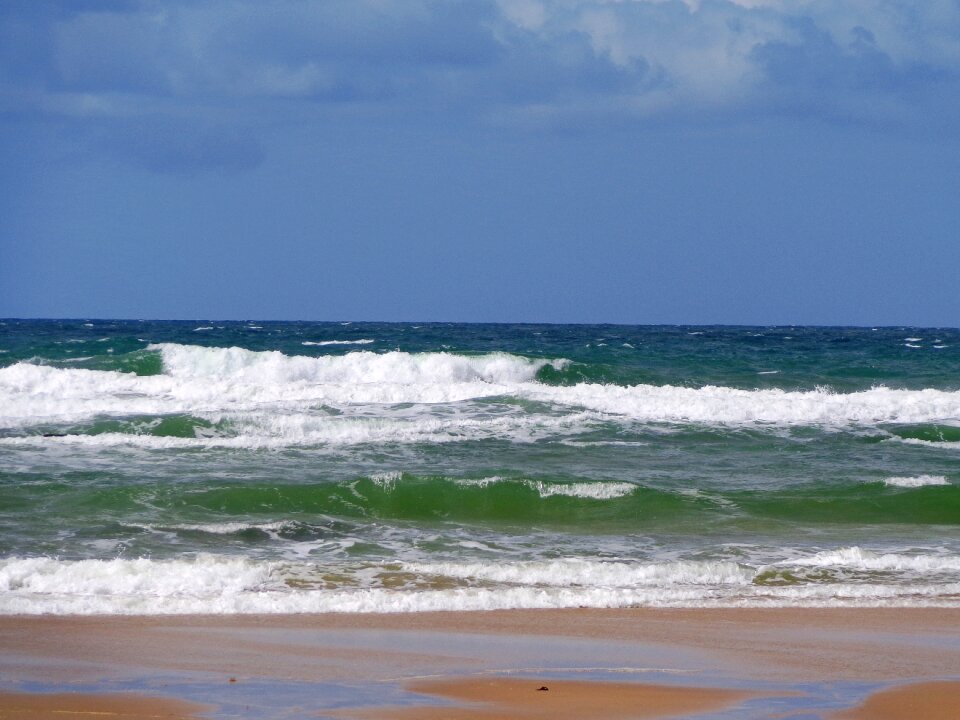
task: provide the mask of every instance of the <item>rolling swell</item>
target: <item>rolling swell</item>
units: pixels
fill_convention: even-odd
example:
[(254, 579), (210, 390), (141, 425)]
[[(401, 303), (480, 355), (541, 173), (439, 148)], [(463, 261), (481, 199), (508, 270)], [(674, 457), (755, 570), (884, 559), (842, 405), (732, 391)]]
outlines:
[(901, 426), (889, 428), (889, 432), (895, 436), (905, 440), (911, 440), (929, 443), (960, 443), (960, 426), (952, 425), (923, 423), (915, 425)]
[(460, 479), (400, 474), (328, 483), (301, 484), (259, 483), (198, 487), (186, 483), (173, 486), (112, 488), (90, 491), (70, 500), (71, 506), (114, 517), (147, 512), (168, 522), (235, 521), (242, 519), (261, 522), (284, 518), (336, 518), (393, 522), (448, 522), (472, 525), (546, 526), (569, 532), (610, 533), (716, 526), (747, 525), (756, 520), (809, 525), (907, 524), (920, 525), (960, 525), (960, 485), (950, 483), (906, 488), (880, 481), (836, 486), (810, 486), (791, 489), (714, 491), (665, 489), (622, 482), (585, 482), (519, 478)]

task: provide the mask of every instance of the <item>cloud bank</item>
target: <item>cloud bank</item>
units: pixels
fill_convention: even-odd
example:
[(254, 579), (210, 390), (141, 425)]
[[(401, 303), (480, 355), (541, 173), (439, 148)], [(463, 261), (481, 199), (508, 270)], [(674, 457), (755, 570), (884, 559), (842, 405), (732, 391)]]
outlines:
[(434, 116), (438, 122), (530, 127), (591, 127), (595, 122), (721, 122), (768, 115), (950, 132), (959, 116), (960, 4), (955, 0), (527, 0), (330, 0), (323, 2), (228, 0), (161, 2), (150, 0), (91, 0), (38, 3), (15, 0), (0, 5), (0, 114), (81, 128), (89, 148), (163, 173), (254, 168), (265, 155), (258, 138), (263, 128), (327, 118)]

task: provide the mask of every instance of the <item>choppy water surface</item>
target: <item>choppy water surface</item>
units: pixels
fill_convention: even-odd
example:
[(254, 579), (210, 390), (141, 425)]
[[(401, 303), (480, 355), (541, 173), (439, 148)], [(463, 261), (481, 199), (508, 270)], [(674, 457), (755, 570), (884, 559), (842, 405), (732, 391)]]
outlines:
[(654, 327), (531, 325), (45, 321), (5, 321), (0, 327), (0, 613), (104, 613), (384, 611), (510, 607), (764, 605), (960, 605), (960, 331), (949, 329)]

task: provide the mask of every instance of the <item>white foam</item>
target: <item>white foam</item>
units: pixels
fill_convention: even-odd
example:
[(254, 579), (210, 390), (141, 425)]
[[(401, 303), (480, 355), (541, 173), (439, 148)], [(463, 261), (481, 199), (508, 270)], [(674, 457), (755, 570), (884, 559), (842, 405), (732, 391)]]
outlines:
[(131, 447), (149, 449), (225, 448), (240, 449), (273, 449), (287, 447), (338, 447), (371, 443), (443, 443), (507, 437), (516, 442), (533, 442), (543, 437), (577, 431), (591, 422), (588, 412), (555, 417), (517, 415), (501, 417), (402, 418), (354, 417), (272, 413), (254, 414), (243, 413), (232, 416), (232, 426), (236, 435), (199, 434), (195, 437), (181, 437), (113, 432), (94, 434), (68, 434), (52, 436), (33, 435), (0, 437), (0, 446), (43, 446), (56, 445), (94, 447)]
[(523, 389), (523, 395), (530, 399), (578, 406), (607, 413), (625, 415), (637, 420), (657, 422), (692, 422), (708, 424), (762, 424), (843, 426), (860, 424), (936, 422), (960, 418), (960, 393), (930, 389), (916, 390), (899, 390), (880, 387), (852, 393), (835, 393), (821, 389), (809, 391), (786, 391), (778, 389), (750, 390), (711, 386), (699, 388), (643, 385), (629, 386), (582, 384), (570, 387), (531, 385)]
[(622, 482), (586, 482), (564, 483), (546, 483), (538, 481), (531, 481), (530, 484), (537, 490), (541, 497), (562, 496), (601, 500), (618, 498), (631, 494), (636, 488), (634, 484)]
[(607, 500), (625, 496), (633, 492), (637, 488), (634, 484), (622, 482), (595, 482), (553, 483), (536, 480), (517, 480), (500, 476), (493, 476), (477, 479), (459, 479), (455, 481), (457, 485), (485, 487), (493, 484), (505, 482), (519, 482), (535, 491), (543, 498), (558, 496), (575, 497), (584, 499)]
[(886, 571), (915, 571), (919, 572), (960, 571), (960, 556), (950, 555), (932, 555), (928, 554), (912, 555), (897, 553), (877, 553), (856, 546), (837, 550), (819, 552), (812, 556), (785, 561), (779, 564), (799, 566), (828, 567), (838, 567), (859, 570)]
[(460, 547), (473, 550), (479, 550), (485, 552), (495, 552), (496, 548), (481, 542), (472, 540), (461, 540), (456, 544)]
[(391, 471), (382, 473), (372, 474), (369, 478), (373, 483), (385, 489), (391, 490), (402, 478), (402, 472), (398, 471)]
[(356, 429), (326, 423), (317, 408), (330, 405), (346, 413), (376, 415), (389, 424), (399, 418), (412, 424), (404, 430), (411, 438), (421, 438), (432, 422), (469, 427), (472, 420), (484, 426), (477, 434), (496, 429), (482, 414), (491, 412), (489, 404), (458, 408), (458, 417), (435, 416), (430, 408), (408, 411), (392, 406), (446, 404), (506, 395), (546, 404), (554, 409), (539, 415), (515, 408), (510, 412), (525, 415), (524, 423), (507, 418), (499, 429), (505, 432), (519, 431), (521, 440), (532, 426), (552, 424), (559, 413), (566, 413), (568, 424), (595, 421), (596, 413), (644, 422), (673, 423), (848, 426), (887, 423), (951, 422), (960, 419), (960, 393), (937, 390), (897, 390), (880, 387), (858, 392), (751, 390), (711, 386), (697, 388), (645, 385), (625, 386), (584, 383), (573, 386), (550, 386), (535, 381), (538, 370), (548, 364), (561, 370), (568, 361), (527, 358), (503, 353), (469, 356), (445, 352), (421, 353), (355, 351), (341, 356), (308, 357), (239, 349), (165, 344), (149, 346), (162, 354), (163, 374), (155, 376), (44, 366), (22, 362), (0, 369), (0, 427), (16, 427), (45, 422), (71, 422), (101, 416), (189, 414), (240, 423), (240, 431), (269, 442), (289, 432), (293, 443), (310, 435), (309, 425), (324, 422), (321, 435), (332, 429), (349, 434)]
[(655, 585), (749, 585), (756, 574), (753, 569), (730, 562), (708, 561), (688, 561), (657, 563), (632, 563), (574, 559), (559, 560), (503, 563), (403, 563), (403, 569), (411, 573), (467, 580), (471, 579), (516, 585), (539, 586), (628, 588)]
[(161, 351), (165, 373), (173, 377), (188, 379), (228, 379), (255, 384), (302, 383), (341, 385), (355, 384), (368, 385), (423, 385), (474, 383), (500, 384), (532, 381), (540, 367), (551, 364), (560, 369), (567, 361), (533, 360), (505, 353), (469, 356), (446, 353), (425, 353), (413, 354), (396, 351), (382, 354), (365, 351), (351, 353), (345, 356), (321, 357), (288, 356), (276, 351), (257, 352), (235, 347), (225, 348), (210, 348), (172, 344), (150, 345), (148, 349)]
[[(9, 607), (13, 599), (36, 599), (42, 606), (44, 598), (58, 597), (88, 608), (118, 606), (136, 607), (151, 598), (181, 599), (222, 598), (264, 587), (269, 584), (273, 563), (258, 564), (248, 560), (201, 555), (191, 560), (155, 561), (150, 559), (61, 561), (49, 558), (14, 558), (0, 561), (0, 608)], [(111, 598), (112, 602), (96, 602), (98, 598)]]
[(453, 482), (458, 485), (472, 487), (486, 487), (490, 485), (510, 480), (501, 476), (488, 476), (490, 477), (478, 478), (457, 479)]
[[(756, 569), (735, 563), (716, 561), (686, 561), (647, 563), (577, 559), (518, 562), (425, 563), (337, 568), (306, 562), (282, 562), (200, 554), (191, 558), (171, 560), (127, 559), (66, 561), (49, 558), (9, 558), (0, 560), (0, 614), (221, 614), (342, 612), (346, 613), (565, 607), (840, 606), (959, 606), (960, 583), (950, 579), (943, 582), (882, 583), (818, 582), (783, 587), (753, 584)], [(886, 570), (899, 570), (903, 562), (883, 559), (902, 556), (855, 556), (850, 551), (818, 556), (819, 564), (856, 563)], [(376, 585), (388, 577), (396, 579), (399, 571), (407, 585), (399, 590)], [(920, 558), (913, 558), (908, 570), (927, 569)], [(328, 578), (332, 570), (339, 578), (353, 571), (353, 579), (343, 582)], [(454, 585), (444, 590), (435, 589), (438, 578)], [(944, 559), (930, 568), (943, 570)]]
[(640, 441), (624, 441), (618, 440), (596, 441), (568, 440), (566, 439), (559, 442), (562, 444), (573, 447), (638, 447), (650, 445), (648, 442)]
[(913, 343), (920, 342), (924, 339), (923, 338), (915, 337), (907, 337), (909, 338), (904, 338), (904, 341)]
[(301, 344), (305, 346), (322, 346), (345, 345), (363, 345), (375, 343), (375, 339), (358, 339), (356, 340), (336, 340), (314, 341), (303, 341)]
[[(234, 348), (208, 348), (178, 345), (149, 346), (162, 353), (164, 374), (155, 376), (138, 376), (128, 373), (45, 367), (22, 362), (0, 369), (0, 427), (47, 421), (70, 421), (105, 415), (117, 415), (233, 412), (282, 413), (328, 404), (444, 403), (504, 394), (532, 379), (547, 362), (498, 353), (472, 357), (441, 353), (420, 354), (355, 352), (339, 357), (290, 357), (277, 352), (255, 352)], [(563, 361), (553, 361), (554, 366), (561, 367)]]
[(950, 484), (946, 477), (942, 476), (924, 475), (910, 477), (893, 477), (885, 479), (884, 483), (889, 486), (909, 488), (914, 488), (928, 486), (941, 486)]
[(927, 440), (919, 438), (903, 438), (896, 436), (890, 438), (886, 438), (885, 441), (892, 442), (929, 447), (941, 448), (949, 450), (960, 450), (960, 442), (952, 441), (939, 441)]

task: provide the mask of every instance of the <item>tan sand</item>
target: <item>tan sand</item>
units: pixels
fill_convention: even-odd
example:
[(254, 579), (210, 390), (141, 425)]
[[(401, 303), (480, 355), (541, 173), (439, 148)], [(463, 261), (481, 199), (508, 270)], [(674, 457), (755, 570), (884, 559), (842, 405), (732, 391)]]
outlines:
[[(503, 666), (479, 655), (469, 638), (525, 638), (535, 657), (538, 642), (566, 638), (596, 643), (614, 642), (634, 648), (630, 664), (725, 673), (738, 678), (797, 681), (835, 680), (902, 681), (960, 677), (960, 609), (914, 609), (907, 609), (521, 610), (471, 613), (449, 612), (381, 615), (184, 616), (164, 617), (52, 617), (0, 616), (0, 650), (40, 659), (50, 667), (58, 661), (79, 661), (37, 679), (83, 679), (116, 672), (116, 666), (246, 674), (309, 681), (353, 678), (382, 679), (441, 673), (450, 674), (452, 665), (461, 668), (456, 674)], [(423, 647), (423, 637), (437, 636), (434, 647)]]
[(344, 713), (349, 717), (391, 720), (581, 720), (587, 718), (602, 718), (606, 720), (640, 720), (644, 718), (661, 718), (720, 710), (737, 704), (750, 697), (749, 693), (723, 689), (667, 686), (663, 685), (555, 680), (542, 685), (533, 680), (514, 678), (469, 678), (413, 683), (407, 686), (410, 691), (456, 701), (460, 706), (424, 706), (393, 708), (381, 708), (371, 711)]
[(60, 694), (36, 694), (0, 692), (0, 719), (5, 720), (104, 720), (152, 720), (160, 718), (168, 720), (191, 720), (208, 708), (175, 700), (123, 695), (93, 695), (66, 693)]
[(918, 683), (886, 689), (873, 694), (861, 705), (853, 709), (837, 713), (831, 716), (835, 720), (957, 720), (960, 716), (960, 681), (945, 681), (939, 682)]
[[(564, 681), (536, 679), (552, 689), (533, 695), (531, 711), (549, 704), (554, 718), (556, 698), (569, 695), (569, 704), (614, 702), (612, 709), (579, 717), (618, 717), (614, 697), (626, 697), (605, 684), (572, 682), (600, 679), (595, 670), (616, 669), (624, 692), (645, 695), (630, 717), (657, 717), (636, 712), (669, 713), (649, 698), (670, 696), (669, 702), (704, 702), (707, 710), (740, 702), (746, 695), (727, 696), (713, 686), (790, 690), (790, 684), (854, 680), (898, 685), (876, 695), (847, 720), (954, 717), (934, 714), (936, 707), (960, 707), (954, 684), (932, 686), (931, 681), (960, 678), (960, 609), (912, 609), (521, 610), (467, 613), (452, 612), (381, 615), (102, 617), (0, 616), (0, 678), (8, 689), (33, 681), (67, 688), (69, 683), (125, 679), (138, 683), (169, 673), (187, 673), (229, 689), (252, 679), (314, 683), (359, 683), (386, 688), (400, 686), (453, 701), (473, 702), (463, 678), (506, 684), (486, 686), (492, 705), (464, 708), (456, 718), (521, 717), (508, 696), (514, 678), (564, 676)], [(435, 711), (419, 708), (417, 716), (429, 720)], [(917, 712), (908, 703), (930, 701)], [(398, 720), (412, 718), (407, 710), (399, 710)], [(653, 679), (661, 686), (637, 684)]]

